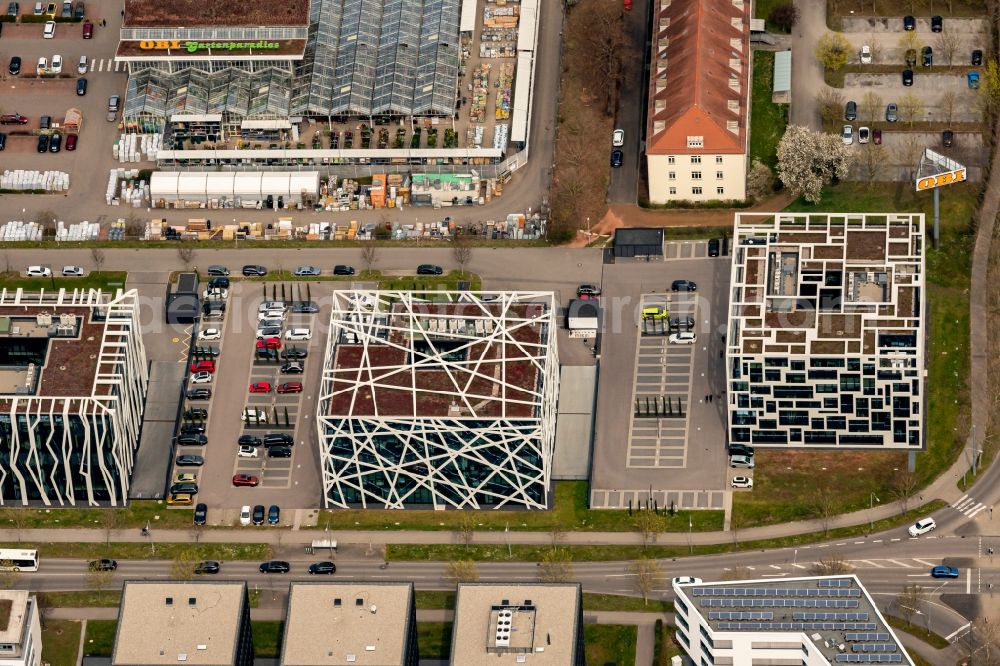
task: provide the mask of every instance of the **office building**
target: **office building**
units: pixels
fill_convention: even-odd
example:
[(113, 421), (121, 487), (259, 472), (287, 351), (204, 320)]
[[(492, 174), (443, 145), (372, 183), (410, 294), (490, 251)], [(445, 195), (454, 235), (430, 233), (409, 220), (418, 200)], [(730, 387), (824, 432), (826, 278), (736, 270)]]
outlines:
[(41, 666), (42, 644), (40, 618), (36, 597), (23, 590), (0, 590), (0, 666)]

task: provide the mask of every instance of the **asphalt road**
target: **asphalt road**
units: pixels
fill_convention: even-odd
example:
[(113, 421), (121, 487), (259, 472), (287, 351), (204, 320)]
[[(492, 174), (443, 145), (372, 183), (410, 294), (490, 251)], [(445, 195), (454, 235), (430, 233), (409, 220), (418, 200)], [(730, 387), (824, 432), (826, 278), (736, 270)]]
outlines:
[[(651, 29), (652, 0), (634, 0), (632, 11), (623, 12), (626, 45), (622, 51), (630, 56), (623, 59), (622, 74), (618, 95), (615, 127), (625, 130), (622, 167), (611, 169), (607, 199), (609, 203), (620, 203), (635, 204), (637, 200), (640, 165), (644, 149), (644, 107), (648, 80), (645, 65), (650, 55), (649, 33)], [(606, 147), (610, 160), (611, 136), (600, 140), (597, 145)]]

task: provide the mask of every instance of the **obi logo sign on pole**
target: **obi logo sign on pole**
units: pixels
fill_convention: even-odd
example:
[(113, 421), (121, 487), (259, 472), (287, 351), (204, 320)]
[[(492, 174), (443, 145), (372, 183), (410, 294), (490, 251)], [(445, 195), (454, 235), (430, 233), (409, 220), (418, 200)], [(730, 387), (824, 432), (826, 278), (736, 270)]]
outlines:
[(966, 181), (966, 170), (964, 167), (955, 170), (937, 174), (936, 175), (923, 177), (916, 180), (916, 191), (922, 191), (947, 185)]

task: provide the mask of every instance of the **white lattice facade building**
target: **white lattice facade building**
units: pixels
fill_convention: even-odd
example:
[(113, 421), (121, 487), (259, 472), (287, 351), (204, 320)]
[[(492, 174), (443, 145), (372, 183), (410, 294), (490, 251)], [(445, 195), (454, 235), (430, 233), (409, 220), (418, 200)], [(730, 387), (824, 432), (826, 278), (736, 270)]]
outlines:
[(148, 369), (140, 330), (137, 291), (118, 292), (114, 295), (95, 290), (83, 290), (28, 293), (18, 290), (1, 290), (0, 295), (0, 504), (9, 505), (82, 506), (122, 506), (126, 501), (140, 433), (148, 381)]
[(417, 293), (393, 291), (336, 291), (317, 416), (325, 507), (519, 508), (544, 509), (548, 507), (559, 377), (554, 318), (555, 302), (552, 292), (510, 292), (488, 295), (476, 292), (433, 292), (433, 301), (422, 300)]

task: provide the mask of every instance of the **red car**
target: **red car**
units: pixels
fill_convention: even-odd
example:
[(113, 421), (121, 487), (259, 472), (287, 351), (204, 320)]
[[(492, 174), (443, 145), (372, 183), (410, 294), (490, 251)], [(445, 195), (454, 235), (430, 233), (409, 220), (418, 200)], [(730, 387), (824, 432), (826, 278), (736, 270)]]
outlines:
[(270, 393), (272, 388), (270, 382), (257, 382), (249, 385), (249, 393)]
[(281, 342), (280, 338), (274, 337), (269, 337), (267, 338), (258, 338), (256, 344), (256, 349), (281, 349)]
[(237, 474), (233, 476), (232, 482), (234, 487), (256, 487), (259, 483), (258, 477), (247, 474)]
[(3, 114), (0, 118), (0, 124), (7, 125), (13, 124), (22, 125), (26, 124), (30, 121), (27, 117), (17, 113), (10, 113), (8, 114)]
[(65, 143), (65, 150), (70, 151), (76, 150), (77, 145), (78, 135), (74, 134), (70, 134), (66, 136)]
[(882, 143), (882, 134), (881, 130), (876, 128), (872, 133), (872, 139), (874, 144), (879, 145)]
[(624, 0), (624, 9), (629, 12), (632, 8), (632, 0)]
[(286, 382), (276, 386), (276, 392), (280, 394), (301, 393), (303, 389), (302, 382)]
[(83, 23), (82, 27), (83, 33), (83, 39), (92, 39), (93, 35), (93, 25), (91, 21), (88, 20)]
[(216, 365), (214, 360), (196, 360), (191, 363), (190, 370), (192, 372), (205, 372), (214, 373), (216, 369)]

